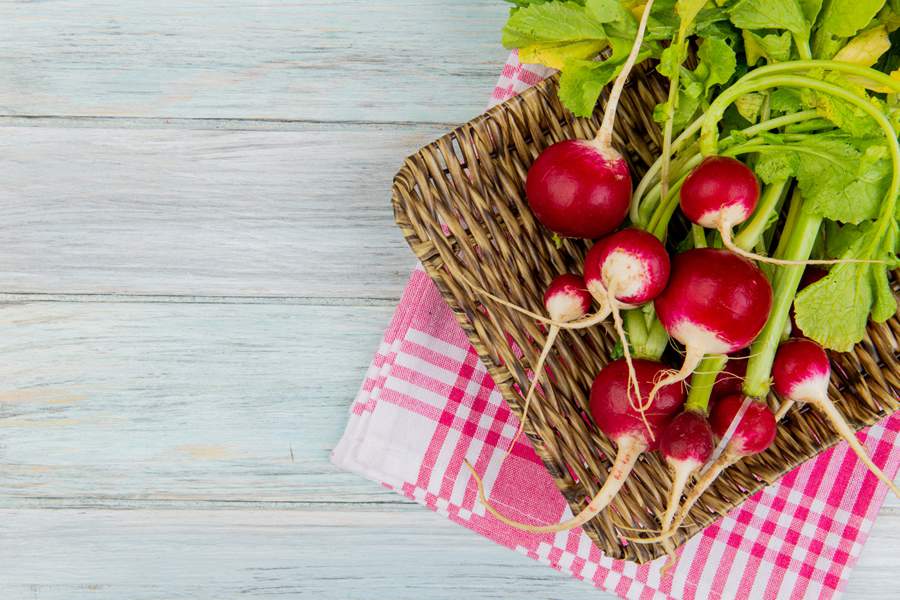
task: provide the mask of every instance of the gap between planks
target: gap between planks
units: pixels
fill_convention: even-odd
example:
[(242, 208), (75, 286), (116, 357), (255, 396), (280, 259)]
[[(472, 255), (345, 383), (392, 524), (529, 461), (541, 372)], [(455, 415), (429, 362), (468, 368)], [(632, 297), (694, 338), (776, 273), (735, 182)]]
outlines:
[(222, 304), (245, 305), (275, 305), (377, 307), (392, 306), (398, 303), (400, 297), (348, 297), (258, 296), (180, 295), (128, 294), (92, 294), (14, 293), (0, 292), (0, 304), (50, 303), (91, 303), (126, 304)]
[(145, 117), (122, 115), (116, 116), (64, 115), (16, 115), (0, 114), (0, 127), (102, 128), (133, 129), (225, 130), (232, 131), (318, 131), (326, 128), (331, 130), (356, 129), (380, 129), (392, 127), (415, 127), (426, 126), (450, 130), (458, 127), (460, 123), (436, 121), (414, 120), (379, 121), (369, 120), (326, 120), (259, 118)]

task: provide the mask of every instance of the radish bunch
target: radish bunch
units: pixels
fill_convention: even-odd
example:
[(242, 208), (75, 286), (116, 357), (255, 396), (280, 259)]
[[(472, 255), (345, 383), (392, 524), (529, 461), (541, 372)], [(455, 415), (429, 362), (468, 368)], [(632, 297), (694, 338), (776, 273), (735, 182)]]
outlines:
[[(658, 535), (635, 539), (638, 543), (668, 542), (704, 493), (731, 464), (769, 449), (775, 438), (778, 421), (795, 402), (814, 405), (871, 470), (899, 496), (900, 491), (873, 462), (827, 395), (831, 369), (824, 349), (847, 351), (863, 337), (867, 320), (886, 321), (896, 310), (884, 267), (896, 262), (900, 176), (900, 145), (884, 104), (867, 97), (860, 86), (890, 94), (900, 94), (900, 83), (881, 71), (837, 60), (813, 60), (809, 40), (793, 39), (801, 58), (746, 69), (710, 84), (703, 52), (708, 40), (699, 40), (699, 65), (683, 85), (679, 81), (693, 28), (702, 8), (705, 16), (723, 9), (718, 3), (676, 3), (677, 24), (657, 69), (670, 80), (661, 155), (632, 190), (632, 172), (611, 141), (618, 100), (639, 53), (653, 1), (644, 7), (630, 53), (612, 87), (600, 129), (594, 139), (558, 141), (538, 155), (527, 172), (525, 190), (530, 210), (542, 225), (559, 236), (596, 240), (585, 256), (583, 273), (554, 277), (543, 296), (546, 315), (528, 311), (468, 281), (470, 288), (547, 326), (547, 338), (533, 369), (517, 440), (558, 332), (592, 327), (611, 317), (624, 356), (601, 369), (591, 388), (590, 413), (596, 427), (616, 444), (617, 452), (600, 490), (576, 516), (562, 523), (542, 525), (516, 522), (488, 503), (480, 478), (473, 470), (481, 502), (502, 522), (530, 532), (556, 532), (586, 523), (610, 504), (643, 452), (658, 450), (672, 475)], [(703, 82), (696, 120), (675, 127), (681, 88)], [(727, 108), (751, 97), (766, 97), (758, 113), (748, 116), (746, 103), (737, 111), (751, 123), (742, 129), (719, 127)], [(826, 107), (837, 98), (856, 119), (870, 119), (865, 143)], [(800, 110), (774, 106), (771, 90), (804, 90), (800, 103), (816, 102)], [(739, 3), (719, 16), (740, 29), (747, 20), (750, 3)], [(560, 2), (550, 0), (518, 9), (517, 14), (541, 14)], [(775, 415), (764, 401), (772, 385), (783, 401)], [(679, 368), (668, 368), (678, 357), (664, 354), (671, 339), (683, 355)], [(518, 35), (530, 35), (532, 20), (512, 18)], [(684, 239), (666, 239), (684, 231), (673, 219), (691, 230)], [(833, 265), (829, 271), (803, 267), (814, 264)], [(578, 12), (581, 3), (567, 3), (565, 10)], [(885, 195), (874, 209), (871, 194)], [(671, 260), (667, 248), (680, 250)], [(829, 293), (822, 303), (813, 296)]]

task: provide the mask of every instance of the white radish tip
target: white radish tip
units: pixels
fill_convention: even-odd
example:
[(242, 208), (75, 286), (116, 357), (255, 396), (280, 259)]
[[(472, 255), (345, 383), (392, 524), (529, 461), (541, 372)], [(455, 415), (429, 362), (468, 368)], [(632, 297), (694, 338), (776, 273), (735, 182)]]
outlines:
[[(645, 290), (649, 276), (645, 263), (641, 257), (621, 249), (617, 249), (608, 255), (601, 268), (602, 278), (602, 286), (608, 289), (613, 281), (615, 284), (615, 295), (617, 299), (624, 298), (629, 298), (642, 295)], [(598, 284), (594, 280), (587, 283), (591, 291)]]
[(560, 322), (568, 322), (577, 320), (583, 317), (587, 312), (581, 298), (566, 292), (560, 292), (553, 295), (547, 299), (545, 306), (552, 320)]

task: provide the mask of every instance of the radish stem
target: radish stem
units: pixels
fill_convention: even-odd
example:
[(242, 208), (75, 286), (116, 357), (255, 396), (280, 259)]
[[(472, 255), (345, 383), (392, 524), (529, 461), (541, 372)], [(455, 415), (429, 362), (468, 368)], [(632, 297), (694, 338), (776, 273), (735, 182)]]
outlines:
[[(778, 273), (773, 284), (773, 303), (769, 318), (762, 331), (751, 346), (751, 357), (748, 362), (743, 388), (745, 394), (756, 397), (765, 397), (769, 391), (771, 370), (781, 337), (787, 323), (792, 305), (803, 274), (803, 268), (799, 266), (788, 266)], [(797, 216), (790, 229), (785, 228), (781, 238), (788, 240), (784, 248), (784, 258), (801, 260), (809, 256), (813, 249), (822, 220), (821, 216), (816, 215), (804, 208), (802, 197), (795, 191), (790, 210)]]
[(704, 358), (697, 368), (691, 380), (691, 386), (685, 406), (685, 410), (691, 410), (703, 414), (707, 414), (711, 393), (718, 376), (728, 361), (727, 355), (710, 355)]

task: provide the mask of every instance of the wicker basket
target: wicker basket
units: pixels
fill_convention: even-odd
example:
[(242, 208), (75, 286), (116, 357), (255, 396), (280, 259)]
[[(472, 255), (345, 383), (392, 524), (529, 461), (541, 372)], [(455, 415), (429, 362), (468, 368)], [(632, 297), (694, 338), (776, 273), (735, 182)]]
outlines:
[[(393, 200), (396, 220), (409, 244), (439, 288), (514, 413), (521, 417), (523, 394), (547, 332), (526, 317), (489, 301), (482, 301), (463, 284), (461, 274), (524, 307), (543, 314), (541, 299), (546, 284), (556, 275), (567, 271), (580, 272), (589, 242), (566, 239), (558, 249), (547, 230), (535, 221), (525, 201), (524, 181), (528, 167), (544, 147), (567, 138), (591, 138), (599, 126), (604, 99), (592, 119), (574, 118), (557, 99), (557, 77), (553, 77), (496, 107), (411, 155), (394, 179)], [(595, 427), (587, 412), (589, 387), (615, 344), (610, 331), (601, 327), (586, 331), (562, 332), (548, 363), (554, 382), (533, 403), (525, 432), (576, 514), (606, 479), (614, 447)], [(729, 469), (692, 509), (687, 525), (673, 539), (678, 545), (789, 470), (833, 445), (838, 439), (829, 426), (814, 413), (800, 407), (787, 416), (771, 449)], [(874, 423), (897, 409), (900, 384), (899, 322), (897, 314), (885, 324), (870, 324), (867, 339), (848, 354), (832, 354), (834, 372), (830, 394), (851, 424), (860, 428)], [(662, 545), (626, 544), (616, 524), (655, 529), (664, 506), (670, 475), (656, 454), (646, 454), (611, 507), (585, 526), (587, 533), (607, 556), (644, 563), (665, 553)], [(628, 156), (633, 174), (639, 177), (657, 156), (661, 135), (651, 116), (653, 106), (665, 98), (667, 84), (651, 70), (638, 68), (621, 100), (614, 144)]]

